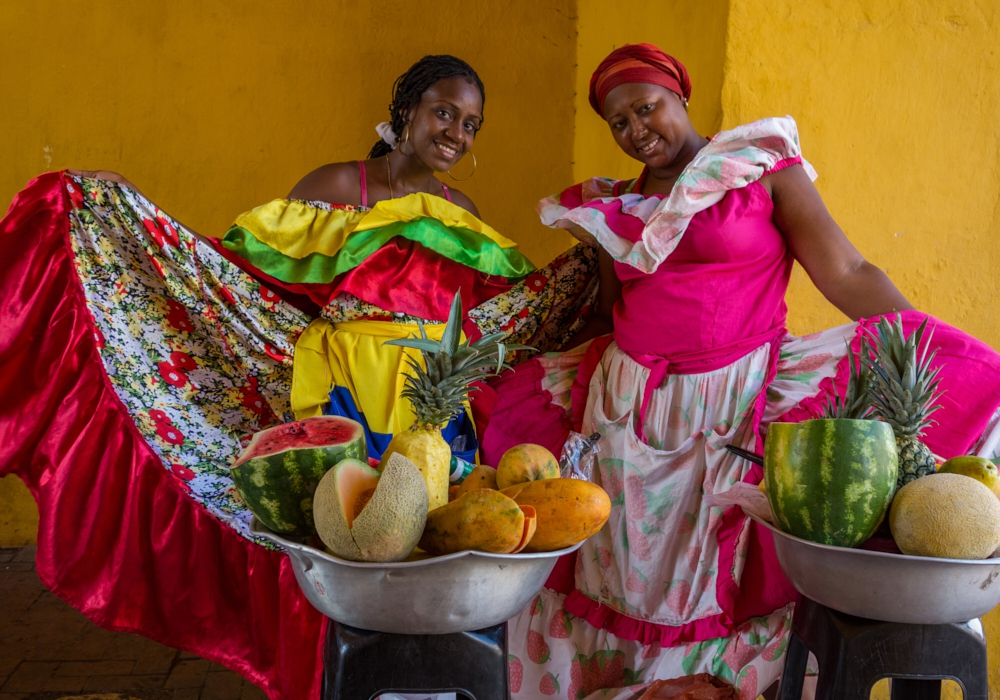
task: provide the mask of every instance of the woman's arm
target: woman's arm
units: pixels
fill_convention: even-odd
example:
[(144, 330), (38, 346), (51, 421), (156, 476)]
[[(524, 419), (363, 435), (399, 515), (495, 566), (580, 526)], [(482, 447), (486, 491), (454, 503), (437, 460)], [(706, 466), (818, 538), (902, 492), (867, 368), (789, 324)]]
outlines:
[(770, 190), (774, 204), (774, 221), (784, 235), (792, 255), (803, 267), (814, 284), (829, 301), (852, 320), (913, 308), (884, 272), (867, 261), (851, 243), (825, 207), (821, 197), (802, 166), (794, 165), (767, 176), (764, 184)]
[(602, 248), (598, 248), (599, 264), (599, 289), (594, 314), (562, 349), (569, 350), (589, 340), (612, 332), (614, 328), (613, 323), (613, 310), (616, 303), (622, 296), (622, 287), (614, 269), (614, 259)]

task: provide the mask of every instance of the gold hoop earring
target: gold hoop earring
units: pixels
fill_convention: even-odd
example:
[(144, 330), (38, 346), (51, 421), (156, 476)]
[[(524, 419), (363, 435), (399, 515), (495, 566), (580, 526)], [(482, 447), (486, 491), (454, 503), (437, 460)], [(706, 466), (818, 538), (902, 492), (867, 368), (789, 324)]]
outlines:
[(398, 149), (401, 154), (407, 155), (404, 149), (408, 142), (409, 136), (409, 125), (405, 125), (404, 130), (403, 137), (399, 145)]
[(473, 162), (473, 169), (469, 176), (461, 179), (456, 178), (451, 174), (450, 169), (446, 172), (453, 180), (457, 182), (461, 182), (469, 180), (474, 175), (477, 168), (477, 161), (474, 153), (470, 151), (469, 154), (472, 158)]

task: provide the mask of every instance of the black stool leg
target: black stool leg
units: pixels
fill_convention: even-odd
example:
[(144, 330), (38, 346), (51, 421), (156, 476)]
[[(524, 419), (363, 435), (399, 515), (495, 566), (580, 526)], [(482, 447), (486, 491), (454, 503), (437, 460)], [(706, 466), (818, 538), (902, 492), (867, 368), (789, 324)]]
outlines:
[(805, 674), (807, 669), (809, 650), (796, 633), (790, 632), (788, 646), (786, 650), (786, 658), (780, 682), (778, 700), (800, 700), (802, 695)]
[(925, 679), (893, 678), (890, 680), (891, 686), (891, 700), (941, 700), (941, 679)]

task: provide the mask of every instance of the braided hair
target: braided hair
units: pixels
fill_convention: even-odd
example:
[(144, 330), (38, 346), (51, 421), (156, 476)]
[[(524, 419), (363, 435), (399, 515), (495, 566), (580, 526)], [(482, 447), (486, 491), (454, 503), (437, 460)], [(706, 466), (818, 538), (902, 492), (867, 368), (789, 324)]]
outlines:
[[(389, 106), (391, 128), (398, 138), (403, 134), (407, 116), (412, 108), (419, 104), (424, 93), (438, 81), (456, 76), (462, 77), (478, 88), (484, 105), (485, 103), (485, 91), (483, 83), (472, 67), (464, 61), (451, 55), (428, 55), (419, 60), (394, 82), (392, 100)], [(391, 153), (392, 147), (381, 138), (371, 149), (368, 158), (373, 159)]]

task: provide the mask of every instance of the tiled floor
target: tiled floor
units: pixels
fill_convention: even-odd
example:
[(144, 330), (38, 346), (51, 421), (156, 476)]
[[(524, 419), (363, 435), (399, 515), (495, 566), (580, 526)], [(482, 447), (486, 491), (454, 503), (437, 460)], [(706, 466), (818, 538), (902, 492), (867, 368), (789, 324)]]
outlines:
[(263, 692), (237, 674), (213, 663), (135, 635), (110, 632), (95, 626), (82, 615), (45, 589), (34, 570), (34, 546), (18, 549), (0, 549), (0, 700), (268, 700)]

